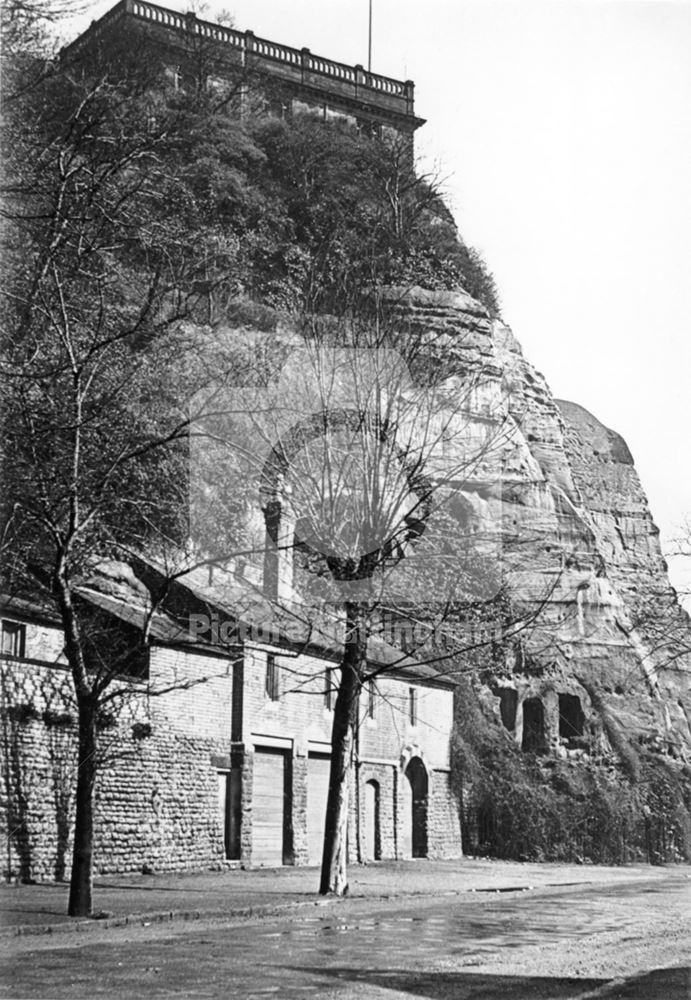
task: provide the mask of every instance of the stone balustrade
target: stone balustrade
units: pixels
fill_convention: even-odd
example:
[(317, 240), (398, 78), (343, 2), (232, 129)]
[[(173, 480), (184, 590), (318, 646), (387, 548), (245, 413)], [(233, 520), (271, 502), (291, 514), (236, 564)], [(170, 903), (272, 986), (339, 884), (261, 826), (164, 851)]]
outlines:
[(312, 54), (308, 48), (297, 49), (257, 36), (251, 31), (242, 32), (230, 27), (206, 21), (191, 13), (184, 14), (141, 0), (122, 0), (62, 51), (62, 58), (75, 57), (124, 17), (134, 18), (139, 23), (151, 25), (170, 32), (193, 35), (220, 44), (220, 59), (226, 50), (230, 62), (249, 70), (290, 80), (326, 91), (332, 90), (340, 96), (366, 102), (375, 108), (414, 118), (414, 82), (402, 81), (367, 71), (360, 65), (352, 66)]

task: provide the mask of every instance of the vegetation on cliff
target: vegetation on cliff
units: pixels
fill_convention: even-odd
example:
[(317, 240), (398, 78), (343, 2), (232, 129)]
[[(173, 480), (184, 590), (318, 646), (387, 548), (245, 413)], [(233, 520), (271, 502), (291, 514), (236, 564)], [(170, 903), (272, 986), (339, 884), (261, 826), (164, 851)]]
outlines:
[(574, 762), (523, 751), (494, 715), (483, 708), (477, 692), (481, 685), (477, 677), (459, 680), (452, 771), (461, 808), (464, 852), (529, 861), (573, 861), (583, 863), (622, 864), (640, 861), (656, 864), (691, 860), (691, 768), (636, 746), (619, 730), (615, 736), (608, 732), (613, 753), (595, 755)]

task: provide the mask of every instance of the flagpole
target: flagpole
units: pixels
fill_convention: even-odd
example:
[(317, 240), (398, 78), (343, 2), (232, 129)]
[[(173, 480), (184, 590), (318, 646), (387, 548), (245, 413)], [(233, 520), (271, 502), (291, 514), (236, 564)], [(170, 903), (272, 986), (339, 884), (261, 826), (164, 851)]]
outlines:
[(368, 44), (368, 71), (371, 72), (372, 64), (372, 0), (369, 0), (369, 21)]

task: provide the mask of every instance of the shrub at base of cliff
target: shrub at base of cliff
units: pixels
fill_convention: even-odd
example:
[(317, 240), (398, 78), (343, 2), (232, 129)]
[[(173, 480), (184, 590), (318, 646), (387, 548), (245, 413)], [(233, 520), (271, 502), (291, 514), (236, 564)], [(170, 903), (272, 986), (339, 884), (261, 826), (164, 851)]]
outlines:
[[(691, 770), (650, 754), (641, 755), (634, 773), (628, 757), (623, 766), (619, 760), (567, 762), (522, 751), (504, 728), (483, 708), (472, 684), (467, 679), (458, 684), (452, 768), (453, 778), (461, 809), (464, 852), (514, 860), (617, 864), (641, 861), (656, 864), (691, 860)], [(628, 753), (637, 752), (627, 743)]]

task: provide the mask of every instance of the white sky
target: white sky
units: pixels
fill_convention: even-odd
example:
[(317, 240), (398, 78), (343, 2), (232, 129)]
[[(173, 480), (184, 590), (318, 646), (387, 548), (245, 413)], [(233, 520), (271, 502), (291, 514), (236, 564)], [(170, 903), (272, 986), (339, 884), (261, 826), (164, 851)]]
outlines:
[[(423, 0), (373, 0), (373, 71), (416, 82), (416, 112), (429, 121), (418, 133), (418, 153), (440, 169), (462, 235), (483, 253), (498, 282), (504, 313), (532, 363), (545, 374), (555, 394), (579, 403), (626, 438), (667, 545), (691, 507), (691, 478), (687, 469), (691, 408), (688, 392), (691, 353), (691, 0)], [(231, 12), (236, 28), (348, 63), (367, 62), (368, 0), (215, 0), (201, 15), (212, 21), (223, 8)], [(108, 0), (93, 4), (68, 37), (114, 5)], [(191, 5), (184, 0), (170, 0), (162, 5), (185, 11)]]

